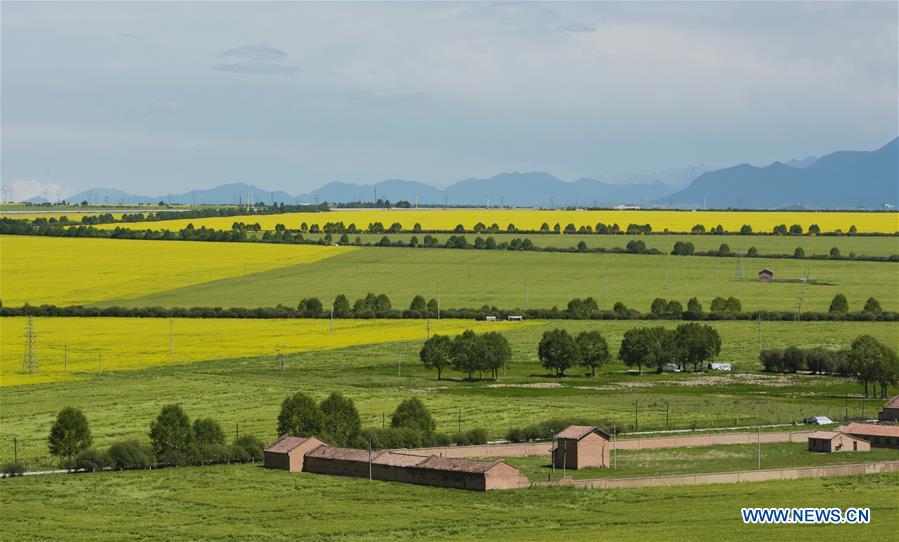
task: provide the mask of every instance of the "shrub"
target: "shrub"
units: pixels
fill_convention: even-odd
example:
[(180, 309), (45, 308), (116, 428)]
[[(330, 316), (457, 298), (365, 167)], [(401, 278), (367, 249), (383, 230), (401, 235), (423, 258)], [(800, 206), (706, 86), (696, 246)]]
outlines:
[(393, 414), (391, 421), (391, 427), (397, 429), (408, 429), (419, 434), (429, 434), (434, 432), (436, 428), (436, 424), (425, 406), (420, 399), (414, 397), (401, 402)]
[(136, 440), (127, 440), (113, 444), (109, 449), (107, 453), (110, 462), (110, 466), (120, 470), (129, 469), (146, 469), (152, 467), (156, 462), (156, 458), (152, 448), (143, 444)]
[(264, 444), (256, 437), (251, 435), (246, 435), (235, 439), (231, 450), (239, 449), (247, 455), (240, 457), (247, 457), (243, 460), (256, 461), (261, 460), (263, 457)]
[(488, 434), (486, 429), (482, 428), (475, 428), (466, 432), (465, 434), (470, 444), (486, 444), (488, 440)]
[(111, 466), (110, 459), (106, 453), (94, 448), (88, 448), (79, 452), (72, 463), (72, 467), (76, 469), (92, 472), (105, 469)]
[(26, 472), (26, 468), (24, 464), (20, 462), (11, 462), (3, 465), (3, 472), (2, 470), (4, 476), (21, 476)]
[(461, 446), (465, 446), (471, 444), (466, 433), (454, 433), (451, 438), (453, 442), (457, 445)]

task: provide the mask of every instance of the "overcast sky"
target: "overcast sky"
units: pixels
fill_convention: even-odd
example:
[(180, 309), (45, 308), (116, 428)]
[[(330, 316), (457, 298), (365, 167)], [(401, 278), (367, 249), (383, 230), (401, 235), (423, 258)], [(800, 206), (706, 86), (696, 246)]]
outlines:
[(394, 177), (440, 183), (510, 171), (546, 171), (568, 180), (584, 177), (610, 179), (692, 165), (722, 167), (744, 162), (762, 164), (844, 149), (874, 149), (897, 136), (897, 3), (779, 3), (515, 4), (87, 3), (2, 3), (2, 183), (60, 186), (64, 194), (92, 187), (113, 187), (140, 194), (157, 195), (240, 180), (297, 194), (336, 179), (367, 183)]

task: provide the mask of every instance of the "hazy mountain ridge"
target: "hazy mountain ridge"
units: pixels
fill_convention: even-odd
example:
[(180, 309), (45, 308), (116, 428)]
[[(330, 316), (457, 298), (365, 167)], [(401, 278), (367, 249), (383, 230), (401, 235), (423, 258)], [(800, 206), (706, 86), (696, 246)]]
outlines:
[(627, 184), (606, 182), (586, 178), (568, 182), (544, 172), (508, 172), (484, 179), (476, 178), (463, 179), (442, 188), (414, 180), (389, 179), (372, 184), (359, 184), (351, 182), (328, 182), (316, 190), (294, 196), (284, 190), (268, 191), (247, 183), (230, 183), (208, 189), (200, 189), (157, 197), (132, 195), (118, 189), (96, 188), (66, 198), (70, 202), (113, 203), (133, 204), (165, 202), (183, 204), (234, 204), (252, 202), (282, 202), (288, 204), (329, 202), (338, 203), (384, 199), (394, 202), (403, 200), (424, 205), (451, 205), (531, 207), (608, 207), (623, 203), (691, 208), (778, 208), (799, 206), (809, 208), (881, 208), (885, 205), (897, 205), (899, 180), (898, 137), (875, 151), (837, 151), (817, 159), (813, 157), (777, 162), (761, 167), (745, 164), (701, 173), (682, 191), (660, 181)]

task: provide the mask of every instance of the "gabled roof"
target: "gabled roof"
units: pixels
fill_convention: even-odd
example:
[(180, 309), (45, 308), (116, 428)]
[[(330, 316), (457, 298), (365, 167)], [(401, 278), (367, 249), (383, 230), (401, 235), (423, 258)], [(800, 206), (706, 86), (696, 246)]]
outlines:
[(846, 426), (839, 427), (835, 430), (853, 435), (868, 436), (891, 437), (899, 437), (899, 425), (893, 425), (866, 423), (859, 423), (853, 422)]
[(884, 409), (885, 408), (899, 409), (899, 396), (894, 397), (894, 398), (884, 405)]
[(414, 466), (418, 468), (449, 471), (476, 473), (484, 473), (501, 464), (509, 465), (504, 461), (500, 460), (489, 462), (458, 458), (452, 458), (435, 456), (431, 456)]
[(760, 274), (764, 273), (773, 275), (775, 273), (771, 270), (766, 268), (759, 271), (758, 274)]
[(844, 433), (833, 431), (816, 431), (809, 434), (808, 437), (810, 439), (816, 439), (831, 440), (836, 437)]
[(321, 446), (305, 454), (306, 457), (321, 458), (339, 460), (362, 462), (368, 462), (370, 457), (373, 461), (386, 452), (371, 452), (370, 456), (367, 450), (348, 448), (343, 448), (327, 446)]
[(390, 452), (384, 452), (377, 456), (377, 458), (373, 458), (372, 462), (375, 464), (391, 466), (399, 466), (403, 467), (412, 466), (417, 466), (428, 458), (423, 456), (404, 453)]
[(608, 434), (600, 430), (594, 426), (586, 426), (572, 425), (555, 435), (555, 438), (560, 439), (570, 439), (579, 440), (591, 433), (595, 432), (607, 439), (611, 438)]
[(314, 439), (316, 441), (323, 444), (323, 442), (314, 437), (297, 437), (289, 435), (284, 435), (272, 443), (264, 449), (265, 452), (280, 453), (287, 453), (310, 440)]

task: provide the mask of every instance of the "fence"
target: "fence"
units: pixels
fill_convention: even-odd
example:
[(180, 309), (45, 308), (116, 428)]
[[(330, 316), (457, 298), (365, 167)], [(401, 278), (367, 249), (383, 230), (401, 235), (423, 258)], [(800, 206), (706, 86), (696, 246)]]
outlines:
[[(613, 446), (620, 450), (631, 450), (677, 448), (738, 444), (806, 442), (810, 431), (799, 431), (797, 432), (751, 432), (697, 435), (616, 440)], [(481, 445), (404, 449), (402, 452), (425, 455), (435, 455), (454, 458), (487, 457), (521, 457), (543, 455), (549, 455), (553, 442), (535, 442), (537, 443)]]
[(781, 480), (790, 480), (808, 478), (873, 474), (899, 472), (899, 460), (856, 464), (760, 470), (717, 473), (710, 473), (666, 476), (614, 479), (572, 480), (569, 476), (555, 482), (534, 483), (533, 486), (562, 485), (592, 489), (635, 488), (689, 485), (721, 484)]

